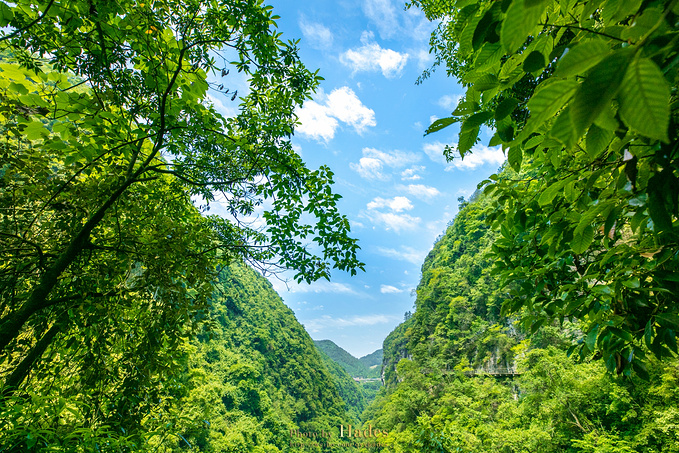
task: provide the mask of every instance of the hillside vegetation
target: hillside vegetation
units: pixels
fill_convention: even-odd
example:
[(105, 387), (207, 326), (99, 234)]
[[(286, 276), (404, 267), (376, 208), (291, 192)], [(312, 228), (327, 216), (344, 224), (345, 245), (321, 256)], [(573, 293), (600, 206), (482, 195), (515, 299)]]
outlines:
[(532, 333), (524, 329), (520, 316), (506, 317), (501, 313), (501, 306), (511, 288), (501, 288), (487, 252), (492, 248), (498, 232), (485, 225), (484, 218), (496, 206), (493, 199), (477, 194), (473, 202), (463, 203), (460, 212), (425, 260), (417, 293), (416, 310), (412, 317), (394, 330), (384, 342), (384, 372), (387, 389), (363, 415), (366, 422), (389, 429), (386, 452), (618, 452), (679, 452), (679, 419), (679, 364), (675, 361), (649, 364), (649, 379), (611, 375), (600, 361), (578, 362), (566, 354), (570, 342), (580, 334), (577, 321), (546, 325)]
[[(314, 342), (317, 348), (325, 353), (331, 359), (342, 367), (351, 377), (358, 378), (376, 378), (380, 376), (380, 366), (374, 367), (374, 365), (381, 364), (381, 349), (360, 359), (355, 357), (345, 350), (330, 340), (315, 340)], [(379, 362), (376, 361), (379, 357)]]

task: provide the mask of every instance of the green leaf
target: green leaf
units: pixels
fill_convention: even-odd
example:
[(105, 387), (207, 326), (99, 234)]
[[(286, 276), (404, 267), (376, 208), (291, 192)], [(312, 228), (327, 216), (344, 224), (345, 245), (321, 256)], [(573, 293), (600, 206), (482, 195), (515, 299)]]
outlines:
[(594, 351), (595, 350), (597, 335), (598, 337), (599, 325), (597, 324), (589, 331), (586, 337), (585, 342), (585, 343), (590, 351)]
[(631, 62), (625, 74), (618, 98), (620, 103), (619, 113), (625, 123), (632, 129), (648, 137), (669, 143), (668, 132), (670, 113), (670, 88), (660, 68), (649, 58), (638, 58)]
[(597, 64), (610, 53), (609, 47), (601, 40), (594, 40), (581, 43), (575, 46), (559, 59), (555, 75), (561, 77), (568, 77), (576, 75), (583, 75), (589, 69)]
[(520, 171), (522, 160), (522, 151), (520, 146), (512, 146), (509, 150), (507, 159), (510, 165), (516, 172)]
[(571, 247), (574, 253), (579, 255), (586, 251), (593, 240), (594, 236), (594, 230), (591, 226), (587, 226), (580, 232), (576, 232), (571, 243)]
[(449, 126), (450, 125), (460, 121), (460, 119), (455, 117), (447, 117), (449, 118), (438, 119), (427, 128), (424, 135), (428, 135), (432, 133), (437, 132)]
[(631, 342), (633, 341), (633, 337), (631, 333), (627, 331), (617, 327), (609, 326), (609, 330), (615, 335), (620, 338), (626, 341)]
[(594, 125), (592, 125), (586, 135), (586, 151), (589, 157), (593, 159), (597, 158), (609, 145), (614, 135), (613, 131), (606, 130)]
[(481, 92), (489, 90), (498, 86), (498, 78), (493, 74), (486, 74), (480, 78), (474, 83), (474, 87), (477, 91)]
[(541, 52), (537, 51), (533, 51), (528, 55), (524, 61), (523, 65), (523, 69), (525, 72), (530, 73), (541, 70), (545, 67), (546, 63), (545, 57)]
[(504, 98), (500, 103), (496, 109), (495, 114), (495, 119), (499, 121), (511, 114), (519, 104), (519, 101), (513, 98)]
[(531, 6), (526, 6), (526, 0), (514, 0), (508, 8), (501, 30), (501, 42), (506, 53), (514, 53), (526, 41), (528, 37), (537, 26), (544, 11), (541, 3), (528, 1)]
[(578, 87), (577, 82), (570, 80), (561, 80), (548, 83), (541, 84), (537, 91), (531, 98), (527, 105), (531, 113), (528, 126), (529, 130), (534, 130), (551, 118), (553, 118), (560, 109), (563, 108), (573, 95)]
[(465, 153), (469, 151), (476, 143), (478, 139), (478, 135), (481, 127), (468, 123), (466, 120), (462, 125), (459, 136), (458, 150), (461, 156), (463, 157)]
[(10, 21), (15, 17), (12, 10), (5, 2), (0, 2), (0, 27), (4, 27), (8, 25)]
[(483, 124), (494, 116), (492, 112), (484, 111), (486, 112), (480, 112), (470, 116), (470, 117), (465, 120), (465, 124), (472, 127), (479, 126)]
[(539, 206), (545, 206), (551, 203), (553, 200), (563, 188), (567, 181), (568, 180), (559, 180), (543, 190), (538, 200)]
[(585, 80), (578, 89), (571, 104), (570, 115), (578, 139), (584, 133), (604, 109), (610, 108), (611, 101), (617, 93), (619, 89), (631, 56), (630, 52), (620, 50), (606, 58), (594, 67)]

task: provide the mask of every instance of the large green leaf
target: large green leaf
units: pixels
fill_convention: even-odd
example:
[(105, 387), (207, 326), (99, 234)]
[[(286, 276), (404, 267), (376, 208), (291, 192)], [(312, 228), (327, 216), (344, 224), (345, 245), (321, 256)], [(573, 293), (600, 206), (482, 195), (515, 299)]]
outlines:
[(631, 62), (624, 77), (618, 98), (620, 103), (619, 113), (625, 123), (632, 129), (648, 137), (668, 142), (668, 129), (670, 113), (670, 88), (660, 68), (649, 58), (638, 58)]
[(610, 53), (609, 47), (601, 40), (594, 40), (581, 43), (568, 50), (568, 52), (562, 57), (559, 60), (555, 74), (560, 77), (568, 77), (576, 75), (583, 75), (589, 69), (597, 64)]
[(527, 106), (531, 113), (531, 115), (527, 129), (534, 130), (551, 118), (568, 102), (575, 92), (578, 86), (577, 82), (570, 80), (560, 80), (543, 84), (529, 101)]
[(594, 67), (577, 91), (571, 104), (570, 116), (579, 139), (603, 110), (609, 107), (613, 98), (618, 92), (626, 70), (630, 62), (631, 52), (621, 50), (607, 57)]
[(514, 0), (507, 10), (506, 16), (501, 31), (501, 40), (503, 47), (507, 53), (513, 53), (526, 41), (528, 37), (538, 24), (544, 10), (541, 2), (529, 2), (530, 7), (526, 4), (526, 0)]
[(459, 136), (458, 150), (461, 156), (462, 156), (472, 148), (476, 143), (478, 139), (478, 135), (480, 130), (480, 126), (468, 122), (466, 122), (462, 125)]
[(574, 253), (581, 254), (588, 249), (593, 240), (594, 236), (594, 229), (590, 226), (588, 226), (581, 231), (575, 233), (571, 242), (571, 247)]
[(435, 121), (426, 129), (425, 134), (426, 135), (442, 130), (450, 125), (460, 121), (460, 119), (455, 117), (449, 117), (447, 118), (439, 119)]

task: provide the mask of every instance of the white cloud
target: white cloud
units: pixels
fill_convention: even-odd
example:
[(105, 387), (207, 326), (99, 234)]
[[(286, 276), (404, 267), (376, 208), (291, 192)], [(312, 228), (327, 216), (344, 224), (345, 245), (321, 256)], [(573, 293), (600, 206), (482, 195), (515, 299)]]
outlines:
[(432, 143), (425, 143), (423, 147), (424, 151), (431, 160), (437, 163), (446, 165), (447, 163), (446, 159), (443, 153), (446, 145), (440, 142), (436, 142)]
[(420, 199), (428, 201), (441, 194), (437, 188), (420, 184), (411, 184), (404, 188), (408, 193)]
[(354, 296), (365, 295), (358, 292), (350, 285), (342, 283), (323, 281), (318, 281), (308, 284), (304, 282), (298, 284), (295, 280), (284, 281), (277, 278), (271, 278), (270, 280), (276, 291), (280, 294), (287, 292), (296, 293), (314, 293), (318, 294), (323, 293), (349, 294)]
[(447, 110), (452, 112), (457, 106), (459, 102), (463, 97), (462, 95), (444, 95), (437, 101), (438, 105)]
[(235, 117), (238, 113), (238, 109), (234, 107), (226, 105), (219, 99), (214, 96), (210, 94), (207, 94), (207, 99), (209, 103), (213, 105), (216, 111), (226, 118)]
[(398, 214), (391, 212), (369, 211), (366, 215), (373, 223), (384, 226), (387, 231), (392, 230), (397, 233), (404, 231), (415, 230), (421, 222), (421, 218), (411, 216), (407, 214)]
[(421, 172), (425, 170), (425, 166), (413, 166), (401, 172), (401, 179), (405, 181), (414, 181), (422, 179), (422, 176), (417, 173)]
[(410, 210), (414, 207), (410, 201), (407, 197), (398, 196), (391, 199), (385, 199), (379, 197), (374, 199), (366, 205), (369, 210), (373, 210), (383, 208), (388, 208), (395, 212), (400, 212), (406, 210)]
[(309, 45), (314, 48), (322, 50), (330, 48), (332, 46), (334, 38), (330, 29), (321, 24), (317, 23), (307, 22), (305, 18), (301, 16), (299, 23), (300, 28)]
[(455, 143), (448, 145), (452, 148), (454, 157), (450, 162), (447, 162), (443, 153), (446, 145), (440, 142), (426, 143), (422, 148), (432, 161), (446, 165), (445, 171), (451, 171), (455, 169), (464, 170), (471, 170), (484, 165), (493, 165), (500, 166), (505, 160), (505, 156), (500, 146), (492, 148), (482, 145), (475, 145), (462, 159), (457, 151), (457, 144)]
[(422, 264), (428, 252), (427, 250), (417, 250), (411, 247), (405, 246), (401, 246), (399, 250), (392, 248), (387, 248), (379, 247), (375, 250), (383, 256), (409, 262), (415, 264)]
[(336, 119), (329, 115), (329, 111), (327, 107), (319, 104), (314, 101), (307, 101), (302, 108), (298, 109), (296, 113), (301, 124), (296, 127), (296, 131), (304, 135), (308, 136), (317, 140), (322, 139), (327, 142), (333, 138), (335, 131), (339, 125)]
[(409, 57), (407, 53), (400, 53), (390, 49), (384, 49), (378, 44), (371, 39), (371, 35), (364, 33), (361, 39), (364, 45), (360, 48), (347, 50), (340, 57), (340, 61), (346, 66), (350, 67), (354, 74), (358, 72), (364, 72), (381, 71), (385, 77), (390, 78), (400, 76), (406, 64)]
[(306, 329), (312, 332), (317, 332), (324, 329), (331, 328), (338, 328), (358, 326), (368, 326), (391, 323), (399, 319), (401, 317), (382, 315), (384, 314), (375, 314), (371, 315), (354, 316), (347, 318), (337, 317), (339, 318), (334, 318), (328, 315), (313, 319), (307, 320), (301, 320)]
[(316, 101), (308, 101), (300, 108), (296, 112), (301, 124), (296, 128), (296, 132), (317, 140), (327, 142), (333, 138), (340, 121), (354, 128), (357, 133), (362, 134), (368, 126), (376, 126), (375, 115), (374, 111), (365, 106), (351, 89), (347, 86), (333, 90), (328, 96), (320, 89)]
[(415, 52), (415, 57), (417, 60), (417, 64), (418, 70), (422, 71), (430, 67), (434, 61), (434, 56), (430, 54), (426, 49), (420, 49)]
[(383, 180), (388, 180), (390, 176), (383, 172), (388, 167), (398, 169), (421, 160), (421, 155), (396, 150), (390, 151), (383, 151), (373, 148), (363, 148), (363, 156), (358, 163), (350, 163), (350, 168), (357, 172), (360, 176), (366, 179)]
[(380, 292), (383, 294), (388, 294), (399, 293), (403, 292), (403, 290), (390, 285), (383, 285), (385, 284), (381, 285)]
[(400, 31), (400, 26), (397, 14), (397, 10), (391, 0), (364, 0), (363, 4), (363, 8), (366, 15), (377, 27), (381, 37), (384, 38), (388, 38), (393, 36)]
[(385, 180), (390, 178), (383, 173), (383, 163), (378, 159), (367, 157), (362, 157), (357, 164), (353, 163), (350, 163), (350, 168), (357, 172), (362, 177), (366, 179)]
[(358, 133), (362, 133), (368, 126), (376, 126), (374, 111), (364, 106), (360, 100), (350, 88), (345, 86), (334, 90), (328, 95), (327, 106), (333, 116), (346, 123), (352, 126)]

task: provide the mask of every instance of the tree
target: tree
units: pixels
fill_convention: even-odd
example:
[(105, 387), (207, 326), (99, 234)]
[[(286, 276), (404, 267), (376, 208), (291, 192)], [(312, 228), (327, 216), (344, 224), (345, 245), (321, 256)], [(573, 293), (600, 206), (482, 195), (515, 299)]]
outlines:
[(495, 129), (490, 145), (501, 145), (507, 152), (509, 168), (481, 183), (485, 193), (495, 195), (498, 204), (489, 213), (489, 221), (502, 232), (492, 249), (496, 268), (511, 292), (503, 313), (525, 312), (524, 321), (533, 332), (549, 321), (576, 318), (583, 321), (584, 333), (576, 347), (582, 357), (602, 357), (609, 370), (629, 374), (633, 369), (644, 376), (646, 350), (661, 358), (677, 353), (678, 307), (676, 303), (679, 235), (679, 153), (677, 135), (677, 22), (679, 7), (675, 1), (529, 0), (484, 1), (480, 0), (413, 0), (408, 6), (420, 6), (430, 19), (441, 20), (430, 41), (437, 58), (433, 66), (442, 65), (466, 87), (466, 94), (450, 117), (435, 121), (426, 132), (431, 133), (460, 122), (459, 143), (446, 149), (447, 158), (464, 158), (476, 142), (482, 125)]
[[(147, 417), (159, 387), (182, 364), (171, 357), (194, 326), (204, 317), (219, 264), (240, 259), (260, 264), (264, 270), (295, 268), (298, 281), (329, 277), (332, 266), (355, 273), (362, 265), (356, 256), (358, 245), (349, 235), (349, 221), (337, 211), (330, 168), (309, 170), (289, 143), (297, 120), (294, 112), (317, 86), (320, 76), (307, 70), (298, 58), (295, 42), (283, 42), (275, 29), (276, 16), (258, 0), (220, 2), (164, 0), (146, 2), (127, 0), (21, 0), (11, 3), (0, 2), (2, 61), (0, 65), (0, 208), (0, 368), (7, 400), (30, 377), (49, 389), (56, 369), (64, 371), (59, 384), (81, 395), (96, 385), (127, 398), (134, 392), (147, 405), (121, 401), (105, 409), (95, 406), (85, 420), (106, 427), (113, 419), (130, 416), (129, 424)], [(241, 103), (230, 118), (217, 112), (208, 91), (220, 91)], [(190, 200), (201, 200), (206, 209), (218, 198), (231, 218), (201, 215)], [(247, 83), (246, 94), (239, 97), (229, 84)], [(253, 226), (252, 216), (260, 211), (266, 226)], [(35, 368), (41, 356), (48, 365)], [(18, 399), (4, 408), (17, 409)]]

